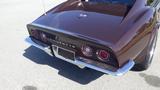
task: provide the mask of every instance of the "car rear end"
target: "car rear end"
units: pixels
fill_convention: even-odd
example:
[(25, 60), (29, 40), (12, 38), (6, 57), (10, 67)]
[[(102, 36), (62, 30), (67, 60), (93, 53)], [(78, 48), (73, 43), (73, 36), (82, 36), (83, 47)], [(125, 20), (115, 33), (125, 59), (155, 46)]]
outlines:
[(103, 2), (103, 0), (93, 0), (89, 1), (79, 0), (70, 0), (52, 9), (45, 14), (47, 15), (43, 15), (37, 19), (27, 26), (30, 36), (25, 40), (32, 45), (37, 47), (43, 50), (50, 55), (56, 57), (73, 64), (78, 66), (81, 68), (87, 67), (107, 74), (116, 75), (122, 75), (129, 71), (135, 64), (133, 60), (120, 60), (117, 55), (117, 54), (112, 47), (117, 43), (122, 36), (127, 32), (126, 29), (123, 29), (122, 22), (133, 5), (134, 1), (130, 0), (127, 2), (123, 2), (123, 0), (118, 1), (116, 0), (112, 1), (112, 3), (107, 1)]
[(116, 56), (112, 50), (112, 49), (102, 44), (99, 41), (91, 39), (88, 37), (87, 37), (73, 33), (63, 31), (53, 28), (41, 25), (32, 23), (27, 26), (30, 35), (26, 40), (27, 42), (36, 47), (43, 50), (47, 53), (52, 56), (54, 56), (68, 62), (78, 66), (82, 68), (87, 67), (104, 73), (114, 75), (122, 75), (129, 71), (134, 65), (134, 61), (132, 60), (130, 60), (122, 66), (120, 67), (117, 59)]

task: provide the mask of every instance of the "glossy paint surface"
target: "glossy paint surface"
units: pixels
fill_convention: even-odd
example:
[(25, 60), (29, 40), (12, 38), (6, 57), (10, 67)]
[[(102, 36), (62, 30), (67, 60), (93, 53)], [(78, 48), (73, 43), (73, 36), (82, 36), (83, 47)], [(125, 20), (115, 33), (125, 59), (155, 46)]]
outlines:
[(120, 67), (126, 63), (129, 59), (131, 59), (135, 60), (137, 56), (143, 51), (148, 44), (148, 42), (153, 39), (152, 38), (156, 29), (156, 23), (157, 19), (155, 15), (155, 9), (148, 6), (146, 6), (146, 1), (144, 0), (137, 0), (134, 5), (131, 9), (126, 6), (127, 5), (119, 4), (94, 4), (87, 2), (82, 2), (78, 0), (68, 0), (68, 1), (56, 7), (49, 11), (48, 11), (47, 15), (43, 15), (32, 23), (37, 24), (49, 27), (58, 29), (62, 32), (67, 32), (72, 33), (76, 35), (80, 35), (88, 37), (92, 39), (98, 40), (103, 42), (107, 42), (103, 45), (105, 45), (111, 49), (112, 49), (118, 60), (119, 65)]
[[(124, 17), (127, 10), (127, 7), (122, 5), (116, 5), (108, 4), (110, 5), (102, 4), (102, 5), (89, 3), (83, 2), (68, 2), (67, 4), (62, 7), (58, 8), (58, 10), (54, 11), (52, 11), (45, 16), (42, 17), (38, 19), (38, 20), (34, 22), (40, 24), (47, 26), (56, 28), (70, 32), (79, 34), (93, 38), (94, 38), (110, 43), (116, 43), (119, 38), (127, 31), (123, 29), (120, 30), (121, 25), (120, 25)], [(82, 4), (85, 6), (80, 5), (78, 4)], [(117, 9), (118, 8), (120, 9)]]

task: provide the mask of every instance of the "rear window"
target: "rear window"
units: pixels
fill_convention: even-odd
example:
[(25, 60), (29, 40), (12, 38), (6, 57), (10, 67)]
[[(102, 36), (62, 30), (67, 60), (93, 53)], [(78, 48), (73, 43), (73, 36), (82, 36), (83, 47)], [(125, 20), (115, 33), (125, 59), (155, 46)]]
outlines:
[(131, 6), (135, 3), (135, 0), (87, 0), (87, 1), (95, 3), (107, 3), (120, 4), (125, 4)]

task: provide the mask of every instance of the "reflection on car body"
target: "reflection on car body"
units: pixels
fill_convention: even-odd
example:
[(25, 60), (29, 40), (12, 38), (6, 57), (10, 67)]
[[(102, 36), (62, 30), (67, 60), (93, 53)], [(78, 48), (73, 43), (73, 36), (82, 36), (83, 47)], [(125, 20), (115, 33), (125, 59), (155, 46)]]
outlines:
[(131, 69), (138, 70), (146, 70), (150, 65), (153, 57), (156, 44), (159, 25), (159, 0), (154, 0), (150, 1), (144, 0), (69, 0), (55, 7), (31, 23), (27, 25), (28, 30), (30, 36), (26, 40), (26, 41), (39, 48), (43, 50), (49, 54), (76, 65), (82, 68), (86, 67), (100, 71), (108, 74), (115, 75), (123, 75)]

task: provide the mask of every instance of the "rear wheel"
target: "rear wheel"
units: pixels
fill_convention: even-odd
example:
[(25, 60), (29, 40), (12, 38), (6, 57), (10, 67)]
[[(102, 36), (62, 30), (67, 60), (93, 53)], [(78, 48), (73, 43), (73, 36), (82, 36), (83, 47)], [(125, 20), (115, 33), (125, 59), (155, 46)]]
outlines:
[(136, 64), (135, 65), (132, 69), (132, 70), (137, 71), (142, 71), (147, 70), (150, 66), (151, 65), (155, 50), (157, 41), (158, 32), (157, 31), (152, 41), (151, 40), (151, 44), (146, 47), (142, 53), (143, 54), (145, 54), (141, 56), (144, 56), (140, 59), (144, 59), (144, 60)]

